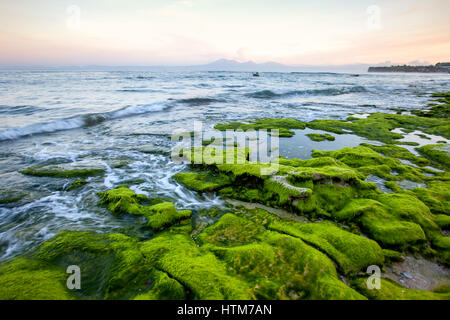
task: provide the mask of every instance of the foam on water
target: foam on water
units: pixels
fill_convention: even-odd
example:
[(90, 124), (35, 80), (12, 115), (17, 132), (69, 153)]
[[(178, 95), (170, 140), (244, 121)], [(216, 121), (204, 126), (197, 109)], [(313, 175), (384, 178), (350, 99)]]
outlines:
[(45, 123), (38, 123), (19, 128), (12, 128), (0, 131), (0, 141), (16, 139), (21, 137), (36, 134), (49, 133), (59, 131), (74, 129), (98, 124), (108, 120), (138, 115), (150, 112), (155, 112), (162, 111), (168, 107), (168, 105), (163, 103), (153, 103), (151, 104), (126, 107), (113, 112), (106, 113), (86, 114), (64, 119), (57, 120)]

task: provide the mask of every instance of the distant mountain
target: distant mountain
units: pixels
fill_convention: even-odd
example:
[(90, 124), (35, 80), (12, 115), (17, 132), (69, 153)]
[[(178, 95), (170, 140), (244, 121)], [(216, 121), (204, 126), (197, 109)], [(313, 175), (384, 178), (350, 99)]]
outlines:
[(262, 63), (260, 64), (250, 61), (244, 62), (240, 62), (233, 60), (221, 59), (211, 63), (203, 65), (193, 66), (187, 67), (205, 71), (244, 71), (251, 72), (255, 71), (266, 72), (288, 72), (292, 70), (292, 67), (277, 63), (273, 62)]
[(307, 65), (300, 65), (290, 66), (274, 62), (256, 63), (251, 61), (243, 62), (239, 62), (234, 60), (220, 59), (208, 64), (192, 66), (179, 67), (184, 70), (207, 71), (226, 71), (259, 72), (345, 72), (362, 73), (367, 71), (368, 65), (364, 64), (342, 65), (317, 66)]
[(178, 71), (223, 71), (246, 72), (307, 72), (360, 73), (366, 73), (369, 65), (365, 64), (337, 65), (324, 65), (320, 66), (308, 65), (300, 65), (290, 66), (274, 62), (256, 63), (251, 61), (243, 62), (239, 62), (234, 60), (220, 59), (210, 63), (201, 65), (179, 66), (104, 66), (100, 65), (78, 66), (54, 67), (43, 66), (21, 67), (2, 67), (2, 69), (29, 69), (46, 70), (50, 69), (61, 70), (93, 70), (108, 71), (112, 70), (127, 71), (153, 71), (157, 72)]

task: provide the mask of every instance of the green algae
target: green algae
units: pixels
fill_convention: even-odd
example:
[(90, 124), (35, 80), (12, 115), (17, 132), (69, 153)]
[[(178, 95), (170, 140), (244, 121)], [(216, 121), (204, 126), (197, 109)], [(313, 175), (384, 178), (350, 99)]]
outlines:
[(425, 166), (430, 164), (429, 160), (424, 158), (415, 156), (408, 150), (404, 148), (394, 145), (386, 145), (378, 146), (364, 143), (360, 145), (366, 147), (367, 147), (375, 151), (384, 155), (385, 156), (395, 158), (408, 160), (420, 166)]
[(415, 149), (418, 151), (425, 157), (431, 160), (436, 166), (448, 169), (450, 168), (450, 154), (449, 149), (446, 145), (442, 144), (437, 144), (439, 145), (426, 145)]
[(114, 189), (104, 192), (100, 192), (99, 195), (101, 199), (99, 204), (106, 205), (107, 207), (113, 214), (123, 214), (123, 213), (140, 216), (144, 216), (148, 222), (148, 226), (156, 231), (159, 231), (169, 226), (176, 224), (185, 219), (189, 219), (192, 213), (190, 210), (184, 210), (178, 211), (172, 203), (168, 202), (157, 203), (151, 206), (145, 206), (141, 203), (147, 201), (147, 196), (137, 194), (126, 186), (121, 185)]
[(25, 193), (18, 191), (12, 190), (0, 189), (0, 204), (9, 204), (17, 202), (23, 199), (26, 195)]
[(416, 188), (412, 190), (412, 191), (416, 197), (428, 206), (432, 213), (437, 214), (445, 214), (450, 215), (450, 183), (447, 181), (430, 181), (427, 188)]
[(104, 175), (104, 169), (94, 168), (88, 168), (70, 169), (64, 168), (57, 166), (37, 166), (33, 167), (30, 167), (20, 171), (21, 174), (42, 177), (67, 178), (81, 178), (100, 175)]
[(88, 183), (87, 181), (83, 179), (78, 179), (80, 180), (73, 181), (71, 184), (66, 190), (69, 191), (79, 188)]
[(211, 192), (217, 190), (226, 186), (230, 185), (230, 180), (228, 176), (221, 174), (215, 176), (208, 173), (184, 172), (176, 174), (173, 177), (176, 181), (190, 189), (201, 192)]
[(140, 294), (135, 297), (134, 296), (134, 300), (185, 300), (187, 297), (187, 293), (185, 289), (182, 284), (167, 275), (167, 273), (156, 270), (154, 272), (155, 275), (153, 277), (154, 279), (151, 284), (151, 289), (145, 293)]
[(175, 224), (183, 220), (191, 218), (192, 210), (185, 210), (177, 211), (173, 203), (169, 202), (164, 202), (159, 204), (148, 207), (149, 214), (144, 214), (148, 221), (148, 225), (153, 229), (158, 231)]
[(366, 212), (359, 220), (364, 231), (370, 235), (374, 239), (380, 242), (383, 246), (401, 248), (406, 248), (413, 244), (427, 241), (424, 231), (418, 224), (411, 222), (394, 219), (392, 217), (384, 208), (372, 211)]
[(403, 135), (392, 131), (397, 128), (402, 128), (412, 130), (420, 130), (426, 133), (440, 135), (449, 138), (450, 128), (450, 123), (448, 119), (431, 118), (393, 114), (373, 113), (366, 118), (350, 118), (346, 120), (316, 120), (305, 124), (312, 129), (321, 130), (338, 134), (342, 134), (350, 132), (357, 135), (373, 140), (377, 140), (385, 143), (392, 144), (398, 143), (398, 140), (403, 138)]
[(370, 299), (379, 300), (450, 300), (450, 292), (443, 293), (433, 292), (418, 290), (409, 289), (401, 286), (393, 281), (389, 279), (383, 278), (380, 279), (380, 289), (375, 289), (369, 290), (366, 283), (367, 279), (363, 277), (354, 280), (352, 283), (357, 289), (358, 291), (362, 293)]
[(273, 222), (269, 226), (270, 229), (297, 237), (325, 253), (335, 261), (343, 273), (347, 274), (362, 271), (369, 265), (382, 265), (384, 260), (384, 256), (380, 247), (375, 241), (353, 234), (340, 228), (331, 222), (311, 223), (306, 224)]
[[(259, 219), (270, 220), (279, 220), (278, 218), (260, 209), (252, 212), (250, 219), (256, 219), (256, 221), (251, 220), (231, 214), (224, 215), (218, 223), (205, 229), (199, 236), (205, 248), (207, 248), (228, 265), (230, 272), (234, 273), (236, 277), (246, 281), (251, 287), (256, 298), (265, 299), (365, 299), (339, 280), (333, 263), (328, 257), (318, 250), (308, 245), (301, 239), (265, 229), (255, 222)], [(243, 230), (242, 234), (239, 230)]]
[(336, 138), (332, 135), (328, 134), (312, 133), (308, 133), (310, 134), (305, 134), (312, 140), (318, 142), (326, 140), (330, 141), (334, 141), (335, 139)]
[(264, 118), (262, 119), (256, 119), (249, 123), (234, 122), (222, 124), (217, 124), (214, 128), (219, 131), (234, 130), (242, 130), (246, 131), (251, 130), (279, 130), (279, 137), (291, 137), (295, 134), (291, 129), (305, 129), (306, 126), (304, 122), (292, 119), (282, 119)]
[(0, 264), (0, 300), (67, 300), (75, 298), (66, 288), (66, 283), (67, 275), (63, 270), (53, 267), (47, 265), (38, 261), (34, 261), (23, 257), (19, 257)]
[(385, 258), (385, 261), (389, 263), (395, 262), (399, 262), (404, 261), (404, 257), (402, 253), (394, 250), (387, 249), (383, 249), (382, 251)]
[(442, 214), (438, 215), (437, 215), (433, 218), (437, 225), (438, 224), (440, 228), (445, 229), (450, 229), (450, 216)]
[(152, 239), (141, 244), (142, 253), (146, 256), (149, 263), (153, 264), (156, 268), (165, 272), (184, 286), (189, 288), (194, 298), (199, 299), (251, 299), (250, 291), (245, 282), (229, 275), (223, 262), (217, 259), (214, 254), (201, 250), (189, 236), (184, 234), (173, 234), (165, 232)]
[[(143, 263), (143, 257), (137, 246), (137, 241), (120, 234), (113, 234), (103, 235), (90, 232), (72, 231), (64, 231), (41, 245), (26, 257), (13, 258), (0, 264), (0, 283), (2, 283), (2, 298), (9, 299), (71, 299), (75, 298), (82, 299), (102, 298), (107, 299), (127, 299), (133, 297), (141, 290), (146, 288), (145, 284), (149, 279), (149, 267)], [(76, 265), (80, 267), (81, 281), (81, 289), (69, 290), (66, 286), (66, 281), (69, 276), (66, 272), (67, 266)]]
[(445, 93), (438, 93), (432, 94), (432, 97), (438, 99), (433, 99), (433, 102), (428, 104), (429, 109), (423, 110), (414, 110), (410, 113), (423, 117), (442, 118), (448, 119), (450, 116), (450, 96), (449, 91)]
[[(360, 173), (367, 175), (372, 174), (387, 180), (399, 181), (402, 180), (408, 180), (418, 182), (422, 182), (430, 180), (434, 180), (434, 177), (429, 177), (423, 174), (428, 172), (428, 169), (417, 168), (404, 164), (396, 158), (382, 156), (370, 147), (361, 146), (357, 147), (351, 148), (350, 147), (332, 151), (323, 151), (313, 150), (312, 155), (314, 157), (332, 157), (349, 166), (356, 169)], [(415, 159), (414, 161), (422, 162), (422, 160)], [(438, 173), (442, 176), (444, 174)]]

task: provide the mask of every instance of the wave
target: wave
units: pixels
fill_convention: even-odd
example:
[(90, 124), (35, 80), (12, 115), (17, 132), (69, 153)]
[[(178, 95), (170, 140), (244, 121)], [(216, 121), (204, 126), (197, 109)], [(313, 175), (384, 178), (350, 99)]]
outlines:
[(18, 128), (11, 128), (1, 131), (0, 132), (0, 141), (11, 140), (17, 139), (21, 137), (37, 134), (48, 133), (59, 131), (75, 129), (85, 127), (93, 126), (108, 120), (112, 120), (146, 113), (162, 111), (168, 108), (169, 105), (160, 102), (144, 105), (128, 106), (121, 109), (110, 112), (80, 115), (69, 118), (55, 120), (50, 122), (33, 124)]
[(152, 89), (119, 89), (118, 92), (125, 92), (138, 93), (136, 92), (145, 93), (149, 93), (160, 92), (160, 90)]
[(197, 105), (202, 105), (209, 104), (217, 102), (223, 102), (223, 100), (211, 98), (203, 97), (200, 97), (196, 98), (192, 98), (182, 99), (178, 100), (178, 102), (194, 106)]
[(48, 109), (44, 108), (28, 105), (10, 106), (4, 105), (0, 105), (0, 115), (29, 115), (47, 110)]
[(352, 87), (333, 88), (325, 89), (301, 90), (297, 90), (280, 93), (277, 93), (270, 90), (264, 90), (247, 94), (245, 95), (248, 97), (260, 99), (267, 99), (280, 98), (294, 96), (313, 96), (317, 95), (326, 96), (332, 96), (345, 94), (352, 93), (367, 92), (367, 88), (360, 86), (354, 86)]

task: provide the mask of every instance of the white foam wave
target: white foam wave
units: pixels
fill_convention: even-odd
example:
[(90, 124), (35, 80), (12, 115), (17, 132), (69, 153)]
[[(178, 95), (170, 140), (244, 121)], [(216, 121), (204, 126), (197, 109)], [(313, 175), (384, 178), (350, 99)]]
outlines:
[(37, 134), (50, 133), (58, 131), (69, 130), (97, 124), (107, 120), (115, 119), (152, 112), (162, 111), (168, 107), (168, 105), (163, 103), (153, 103), (151, 104), (130, 106), (114, 111), (106, 113), (102, 113), (81, 115), (69, 118), (57, 120), (45, 123), (39, 123), (17, 128), (10, 128), (0, 131), (0, 141), (17, 139), (21, 137)]

